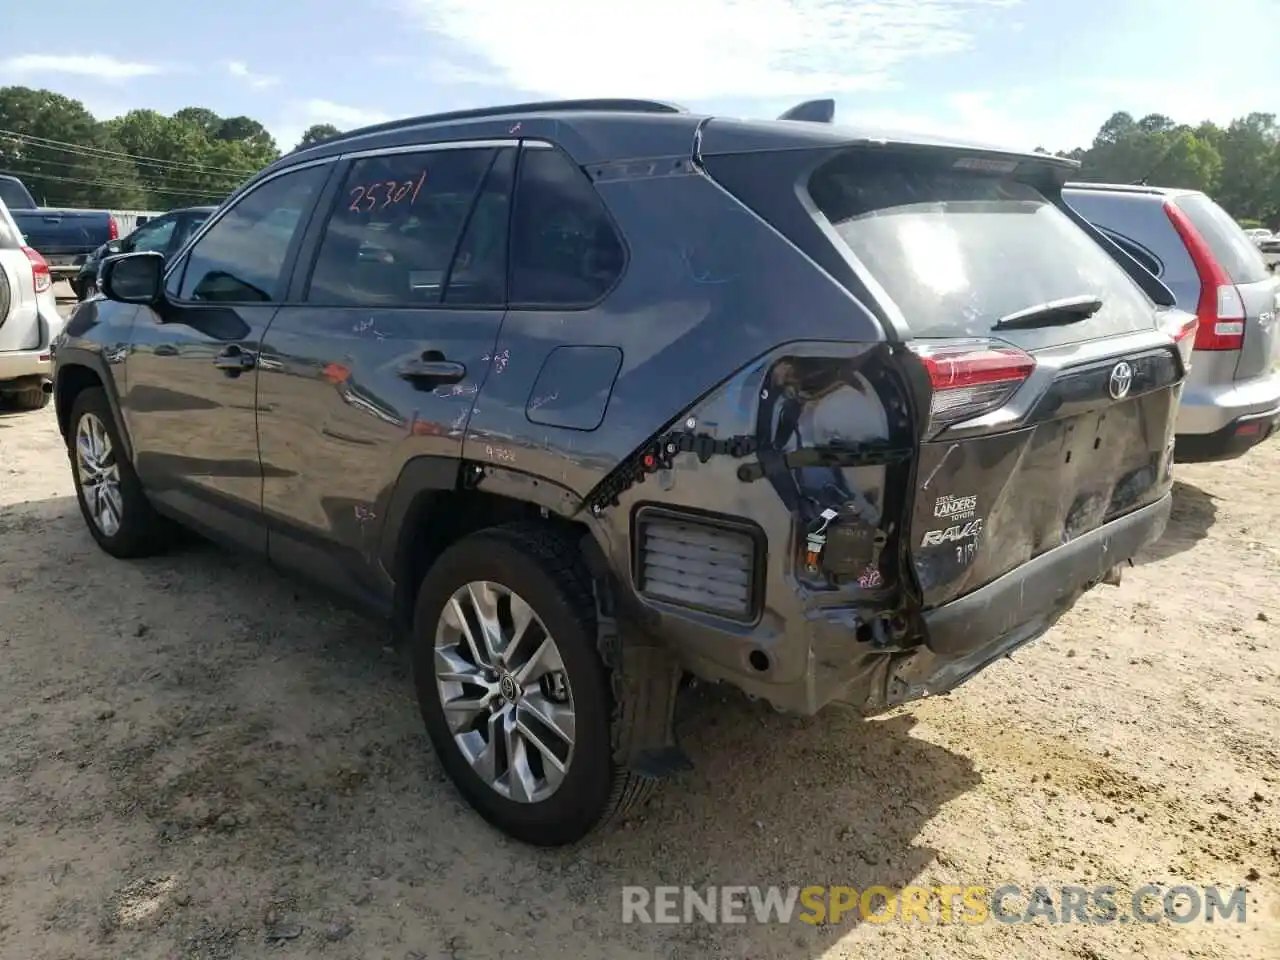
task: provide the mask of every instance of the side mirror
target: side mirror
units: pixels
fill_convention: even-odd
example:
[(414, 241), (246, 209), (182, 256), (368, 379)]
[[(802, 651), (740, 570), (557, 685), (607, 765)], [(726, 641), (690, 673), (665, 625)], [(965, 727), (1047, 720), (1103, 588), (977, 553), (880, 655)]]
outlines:
[(123, 252), (119, 243), (114, 241), (106, 244), (106, 255), (117, 255)]
[(115, 257), (103, 261), (99, 271), (98, 281), (100, 290), (108, 299), (126, 304), (157, 305), (163, 298), (163, 284), (164, 258), (160, 253), (148, 251)]

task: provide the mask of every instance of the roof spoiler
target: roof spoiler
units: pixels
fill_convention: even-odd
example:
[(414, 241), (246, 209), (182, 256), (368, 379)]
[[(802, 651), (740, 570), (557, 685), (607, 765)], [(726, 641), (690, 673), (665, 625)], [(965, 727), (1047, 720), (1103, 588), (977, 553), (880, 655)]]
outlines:
[(779, 116), (777, 120), (783, 120), (825, 123), (830, 124), (833, 120), (835, 109), (835, 99), (817, 99), (803, 102), (789, 109)]

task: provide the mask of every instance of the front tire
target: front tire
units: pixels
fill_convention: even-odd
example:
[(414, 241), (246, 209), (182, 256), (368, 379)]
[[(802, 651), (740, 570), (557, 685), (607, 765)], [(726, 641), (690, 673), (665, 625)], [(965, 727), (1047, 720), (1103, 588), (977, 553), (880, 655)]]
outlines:
[(412, 635), (414, 680), (423, 720), (444, 769), (466, 800), (490, 823), (516, 839), (541, 847), (574, 843), (646, 794), (647, 783), (615, 764), (610, 746), (614, 704), (607, 670), (596, 650), (596, 614), (591, 582), (573, 545), (547, 525), (522, 524), (482, 531), (453, 545), (436, 560), (419, 588)]
[(154, 511), (128, 458), (105, 393), (101, 388), (90, 388), (78, 393), (72, 407), (68, 445), (78, 502), (91, 535), (105, 552), (118, 558), (138, 558), (163, 552), (173, 541), (176, 529), (174, 524)]

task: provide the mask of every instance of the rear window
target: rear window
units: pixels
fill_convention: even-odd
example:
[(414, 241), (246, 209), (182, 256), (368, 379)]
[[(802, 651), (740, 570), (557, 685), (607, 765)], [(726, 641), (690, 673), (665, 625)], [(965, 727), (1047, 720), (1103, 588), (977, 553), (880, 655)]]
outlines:
[[(1154, 306), (1107, 252), (1031, 185), (1000, 176), (953, 169), (954, 154), (925, 160), (851, 154), (836, 159), (817, 171), (809, 184), (810, 195), (845, 244), (898, 306), (915, 337), (997, 336), (1031, 348), (1147, 329), (1154, 325)], [(1087, 321), (1018, 330), (994, 330), (996, 321), (1009, 314), (1050, 301), (1089, 295), (1100, 297), (1104, 306)]]
[(17, 210), (32, 209), (34, 205), (31, 197), (20, 182), (12, 179), (0, 178), (0, 198), (10, 210)]
[(1203, 194), (1188, 194), (1176, 198), (1172, 201), (1191, 221), (1234, 284), (1245, 284), (1268, 280), (1271, 275), (1258, 248), (1237, 223), (1216, 203)]

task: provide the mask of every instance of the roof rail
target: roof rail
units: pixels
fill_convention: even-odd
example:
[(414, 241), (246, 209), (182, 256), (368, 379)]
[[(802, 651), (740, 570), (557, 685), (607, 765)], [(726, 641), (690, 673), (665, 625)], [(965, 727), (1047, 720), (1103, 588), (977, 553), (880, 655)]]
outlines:
[(540, 113), (581, 112), (589, 111), (600, 112), (647, 113), (670, 114), (689, 113), (686, 107), (659, 101), (619, 98), (597, 98), (538, 101), (444, 112), (394, 120), (349, 130), (324, 142), (331, 143), (342, 139), (426, 124), (504, 116)]
[(803, 121), (809, 122), (828, 123), (833, 121), (835, 109), (835, 99), (819, 99), (803, 102), (787, 110), (776, 119), (780, 120)]

